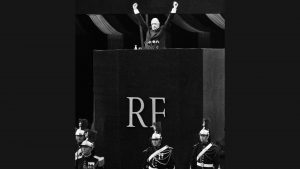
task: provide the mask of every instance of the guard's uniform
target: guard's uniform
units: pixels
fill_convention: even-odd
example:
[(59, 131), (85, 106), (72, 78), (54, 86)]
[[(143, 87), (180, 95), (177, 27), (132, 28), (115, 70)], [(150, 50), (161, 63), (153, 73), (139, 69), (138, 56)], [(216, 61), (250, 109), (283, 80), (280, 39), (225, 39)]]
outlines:
[[(147, 149), (143, 151), (144, 157), (145, 162), (143, 166), (143, 169), (173, 169), (175, 168), (173, 148), (166, 145), (167, 146), (163, 146), (156, 148), (152, 146), (153, 147), (148, 147)], [(162, 150), (164, 151), (160, 151), (161, 150)], [(156, 152), (158, 152), (159, 150), (159, 153)]]
[(80, 158), (76, 160), (76, 169), (103, 169), (104, 163), (104, 159), (103, 159), (100, 157), (90, 155), (90, 156), (87, 157), (83, 156)]
[[(88, 138), (81, 143), (81, 149), (78, 150), (75, 154), (75, 169), (103, 169), (104, 167), (104, 157), (99, 157), (95, 155), (94, 154), (94, 145), (96, 138), (96, 131), (89, 130), (88, 137)], [(91, 153), (88, 155), (83, 153)]]
[(198, 157), (200, 157), (197, 161), (197, 157), (199, 154), (209, 143), (204, 144), (202, 143), (197, 143), (197, 144), (193, 146), (193, 150), (191, 159), (190, 163), (191, 169), (217, 169), (219, 165), (219, 148), (216, 144), (212, 143), (211, 142), (212, 146), (201, 156)]
[(83, 137), (83, 140), (79, 142), (79, 140), (76, 141), (75, 152), (75, 156), (78, 156), (80, 151), (80, 147), (82, 143), (86, 138), (84, 137), (85, 133), (85, 131), (79, 128), (80, 129), (76, 129), (75, 127), (75, 135), (76, 137), (80, 136)]

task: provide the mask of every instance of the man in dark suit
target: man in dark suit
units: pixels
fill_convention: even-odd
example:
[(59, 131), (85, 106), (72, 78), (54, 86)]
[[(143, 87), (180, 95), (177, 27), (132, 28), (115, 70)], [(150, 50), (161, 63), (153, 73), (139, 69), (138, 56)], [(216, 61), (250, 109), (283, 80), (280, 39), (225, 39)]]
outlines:
[(174, 16), (177, 10), (178, 4), (175, 0), (173, 3), (173, 7), (164, 24), (162, 25), (160, 25), (160, 23), (158, 19), (157, 18), (153, 18), (151, 21), (151, 26), (147, 26), (149, 25), (145, 22), (138, 9), (137, 10), (138, 4), (136, 3), (133, 4), (133, 9), (134, 13), (137, 17), (139, 21), (139, 22), (144, 30), (147, 30), (145, 44), (145, 49), (161, 49), (166, 48), (165, 45), (166, 34), (165, 32), (168, 25), (170, 21)]

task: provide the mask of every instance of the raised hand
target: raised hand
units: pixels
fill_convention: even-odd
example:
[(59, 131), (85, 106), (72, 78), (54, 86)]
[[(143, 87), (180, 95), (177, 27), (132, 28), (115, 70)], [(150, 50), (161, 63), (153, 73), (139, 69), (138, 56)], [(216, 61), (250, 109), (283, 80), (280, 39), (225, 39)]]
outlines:
[(132, 5), (133, 9), (137, 9), (138, 5), (139, 4), (135, 3)]
[(177, 8), (178, 7), (178, 3), (175, 1), (173, 1), (173, 8)]
[(171, 13), (176, 13), (178, 5), (179, 4), (175, 1), (173, 1), (173, 7), (171, 11)]

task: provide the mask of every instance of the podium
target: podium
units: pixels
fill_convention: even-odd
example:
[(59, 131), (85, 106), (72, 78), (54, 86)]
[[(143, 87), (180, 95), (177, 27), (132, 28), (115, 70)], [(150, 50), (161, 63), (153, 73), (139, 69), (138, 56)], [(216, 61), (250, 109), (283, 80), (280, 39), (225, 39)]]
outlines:
[[(143, 150), (150, 146), (150, 137), (153, 132), (151, 127), (154, 115), (157, 121), (161, 121), (162, 127), (163, 146), (165, 143), (174, 148), (176, 164), (176, 168), (185, 169), (189, 168), (189, 159), (192, 151), (192, 147), (198, 140), (198, 133), (201, 129), (202, 121), (203, 117), (211, 119), (211, 135), (213, 140), (220, 141), (224, 139), (224, 102), (225, 86), (224, 82), (225, 74), (224, 66), (225, 60), (225, 53), (224, 49), (163, 49), (159, 50), (104, 50), (106, 51), (95, 50), (93, 58), (94, 80), (94, 110), (95, 128), (98, 132), (96, 144), (96, 154), (105, 157), (105, 168), (122, 169), (140, 169), (143, 163), (141, 155)], [(130, 114), (130, 112), (139, 112), (140, 120), (137, 114)]]

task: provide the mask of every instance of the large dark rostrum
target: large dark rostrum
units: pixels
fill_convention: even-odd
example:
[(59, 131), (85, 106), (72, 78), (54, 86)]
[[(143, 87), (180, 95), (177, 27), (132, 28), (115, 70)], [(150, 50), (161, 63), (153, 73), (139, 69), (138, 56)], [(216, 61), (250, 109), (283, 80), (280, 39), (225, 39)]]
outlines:
[[(149, 138), (154, 131), (150, 128), (152, 121), (152, 103), (150, 97), (160, 97), (165, 98), (165, 104), (161, 100), (157, 100), (156, 111), (163, 111), (165, 108), (165, 117), (162, 115), (157, 115), (157, 121), (162, 121), (162, 126), (163, 144), (167, 144), (174, 148), (176, 168), (184, 169), (188, 169), (188, 164), (192, 149), (193, 144), (197, 142), (197, 134), (201, 128), (203, 113), (203, 58), (208, 56), (213, 57), (208, 49), (205, 53), (203, 49), (168, 49), (164, 50), (116, 50), (94, 51), (94, 84), (95, 106), (95, 127), (98, 132), (96, 147), (96, 154), (105, 157), (105, 168), (122, 169), (141, 169), (142, 160), (142, 151), (150, 145)], [(138, 97), (142, 99), (144, 103), (144, 109), (140, 114), (147, 128), (142, 127), (136, 115), (133, 116), (133, 128), (127, 127), (129, 123), (129, 99), (126, 97)], [(140, 104), (136, 99), (133, 103), (133, 110), (137, 112), (140, 108)], [(224, 52), (214, 52), (214, 54), (223, 57)]]

